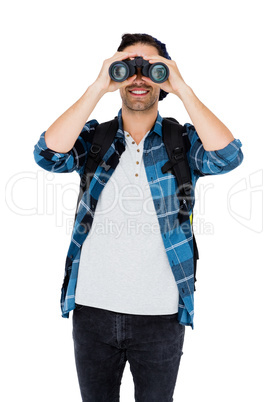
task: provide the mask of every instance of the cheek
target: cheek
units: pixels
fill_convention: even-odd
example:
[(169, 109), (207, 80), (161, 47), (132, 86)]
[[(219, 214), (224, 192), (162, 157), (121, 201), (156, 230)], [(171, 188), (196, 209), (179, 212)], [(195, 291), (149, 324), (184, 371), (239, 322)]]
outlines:
[(161, 89), (159, 88), (155, 88), (153, 92), (155, 95), (159, 96)]

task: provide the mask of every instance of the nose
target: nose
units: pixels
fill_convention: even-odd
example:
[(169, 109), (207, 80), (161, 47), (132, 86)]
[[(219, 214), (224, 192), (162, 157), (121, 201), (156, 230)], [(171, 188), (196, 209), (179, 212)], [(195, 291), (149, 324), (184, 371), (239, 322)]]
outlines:
[(136, 74), (137, 76), (134, 81), (141, 81), (145, 82), (143, 80), (143, 76), (141, 71), (143, 70), (140, 68), (136, 68)]

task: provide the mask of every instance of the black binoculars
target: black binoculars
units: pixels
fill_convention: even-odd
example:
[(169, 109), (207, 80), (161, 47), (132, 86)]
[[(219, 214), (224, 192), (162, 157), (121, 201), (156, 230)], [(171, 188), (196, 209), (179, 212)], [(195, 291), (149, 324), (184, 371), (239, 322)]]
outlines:
[(137, 68), (141, 68), (141, 72), (143, 76), (148, 77), (155, 83), (162, 83), (168, 79), (169, 75), (169, 70), (166, 64), (159, 62), (151, 64), (146, 60), (139, 56), (132, 60), (117, 61), (111, 64), (109, 68), (109, 74), (112, 80), (118, 82), (122, 82), (128, 78), (136, 74)]

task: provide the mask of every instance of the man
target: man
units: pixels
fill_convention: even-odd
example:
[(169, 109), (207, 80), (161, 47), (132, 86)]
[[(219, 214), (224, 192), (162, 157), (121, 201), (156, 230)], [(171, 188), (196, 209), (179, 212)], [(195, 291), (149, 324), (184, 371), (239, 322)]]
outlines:
[[(62, 313), (66, 318), (73, 309), (73, 334), (77, 372), (83, 401), (118, 401), (121, 379), (127, 359), (134, 379), (136, 401), (172, 401), (182, 352), (186, 324), (193, 327), (193, 299), (194, 285), (193, 262), (193, 238), (191, 233), (186, 234), (180, 227), (176, 194), (177, 184), (174, 174), (163, 175), (161, 168), (168, 159), (162, 137), (162, 118), (158, 112), (158, 101), (163, 99), (168, 93), (172, 93), (182, 101), (194, 125), (184, 124), (191, 146), (187, 157), (191, 169), (193, 188), (199, 176), (229, 172), (242, 162), (241, 142), (235, 139), (228, 129), (196, 96), (193, 91), (184, 81), (175, 62), (170, 59), (164, 44), (147, 34), (124, 34), (116, 55), (104, 61), (100, 74), (79, 100), (57, 119), (42, 135), (35, 148), (35, 159), (40, 166), (50, 171), (83, 173), (95, 129), (98, 124), (96, 120), (87, 121), (98, 102), (105, 93), (119, 90), (122, 101), (122, 108), (118, 114), (119, 127), (113, 142), (103, 159), (111, 168), (106, 172), (105, 167), (98, 166), (88, 191), (83, 197), (80, 203), (66, 262), (65, 278), (62, 290)], [(133, 59), (138, 56), (151, 63), (163, 62), (168, 66), (170, 73), (168, 80), (159, 85), (144, 76), (138, 67), (136, 74), (122, 82), (114, 82), (107, 73), (112, 62)]]

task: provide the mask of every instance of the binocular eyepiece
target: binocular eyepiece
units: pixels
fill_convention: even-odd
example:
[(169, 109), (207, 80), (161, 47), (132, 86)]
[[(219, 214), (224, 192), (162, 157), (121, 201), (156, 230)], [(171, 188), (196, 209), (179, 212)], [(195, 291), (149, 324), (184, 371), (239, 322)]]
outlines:
[(169, 75), (169, 69), (166, 64), (159, 62), (151, 64), (146, 60), (139, 56), (132, 60), (126, 59), (128, 60), (114, 62), (110, 65), (109, 70), (109, 74), (111, 79), (117, 82), (122, 82), (136, 73), (137, 68), (141, 68), (141, 72), (143, 76), (148, 77), (155, 83), (162, 83), (168, 79)]

